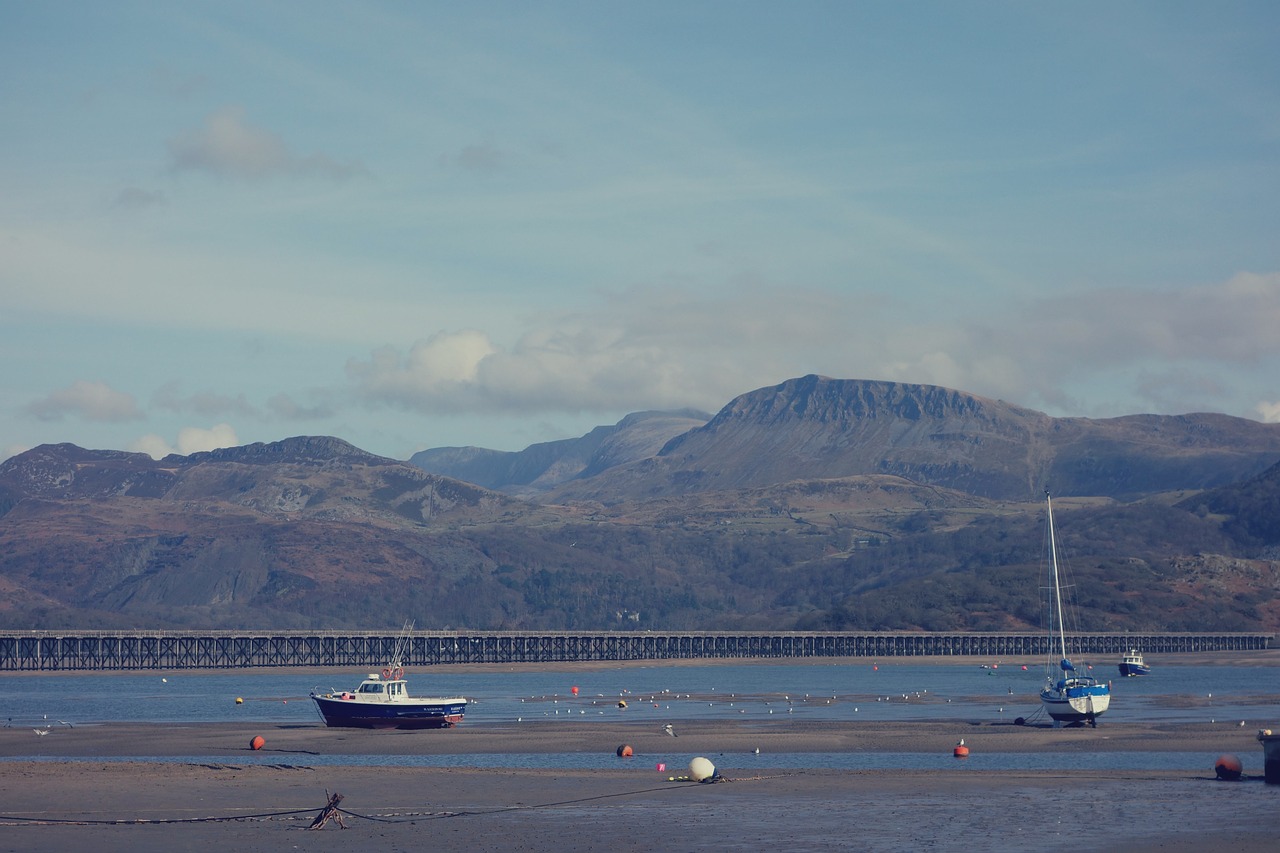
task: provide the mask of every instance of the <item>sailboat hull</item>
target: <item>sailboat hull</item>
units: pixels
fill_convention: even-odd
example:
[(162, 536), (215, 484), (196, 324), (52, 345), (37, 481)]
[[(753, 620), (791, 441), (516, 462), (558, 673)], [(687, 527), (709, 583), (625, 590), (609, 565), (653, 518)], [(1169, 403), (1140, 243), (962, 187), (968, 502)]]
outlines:
[(1074, 723), (1092, 722), (1109, 708), (1110, 698), (1109, 688), (1102, 684), (1082, 684), (1063, 687), (1048, 687), (1041, 692), (1041, 701), (1046, 711), (1052, 719), (1059, 722)]

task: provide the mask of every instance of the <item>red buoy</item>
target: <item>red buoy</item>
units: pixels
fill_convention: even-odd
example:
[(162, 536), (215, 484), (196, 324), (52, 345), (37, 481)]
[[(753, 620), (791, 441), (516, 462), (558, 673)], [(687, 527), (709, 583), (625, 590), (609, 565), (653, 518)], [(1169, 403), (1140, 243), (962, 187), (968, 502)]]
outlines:
[(1242, 773), (1242, 765), (1241, 761), (1236, 755), (1225, 754), (1220, 756), (1216, 759), (1214, 767), (1217, 778), (1221, 780), (1232, 781), (1240, 780)]
[(265, 739), (261, 736), (255, 736), (250, 743), (250, 748), (255, 751), (262, 749), (265, 744)]
[(968, 757), (969, 753), (969, 748), (964, 744), (964, 740), (962, 738), (953, 750), (953, 757), (962, 758)]
[(616, 751), (617, 757), (633, 757), (633, 748), (629, 745), (620, 745)]

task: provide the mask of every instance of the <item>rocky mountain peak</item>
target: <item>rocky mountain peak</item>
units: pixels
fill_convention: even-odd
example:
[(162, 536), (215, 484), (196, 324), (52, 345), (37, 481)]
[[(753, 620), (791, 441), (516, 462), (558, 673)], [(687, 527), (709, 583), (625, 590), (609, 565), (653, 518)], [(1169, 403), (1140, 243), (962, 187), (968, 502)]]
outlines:
[(224, 448), (184, 456), (171, 455), (162, 460), (162, 464), (199, 464), (205, 462), (234, 462), (244, 464), (265, 465), (282, 463), (320, 465), (337, 463), (352, 464), (382, 464), (398, 462), (366, 452), (339, 438), (328, 436), (297, 436), (270, 443), (255, 443), (243, 446)]
[(737, 419), (777, 424), (799, 421), (818, 423), (847, 423), (862, 419), (897, 418), (909, 421), (967, 418), (992, 419), (1002, 413), (1015, 413), (1020, 418), (1037, 413), (955, 390), (936, 386), (873, 380), (844, 380), (815, 375), (809, 375), (741, 395), (725, 407), (707, 426), (712, 429), (719, 422)]

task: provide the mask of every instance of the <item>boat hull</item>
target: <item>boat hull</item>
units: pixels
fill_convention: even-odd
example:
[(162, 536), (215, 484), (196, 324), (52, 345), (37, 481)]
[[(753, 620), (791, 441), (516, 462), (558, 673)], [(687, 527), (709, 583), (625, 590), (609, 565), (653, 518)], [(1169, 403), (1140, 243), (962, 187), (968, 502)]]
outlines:
[(1126, 677), (1139, 676), (1150, 675), (1151, 669), (1148, 665), (1132, 663), (1120, 663), (1119, 668), (1121, 675)]
[(452, 727), (462, 722), (465, 712), (466, 700), (461, 698), (412, 700), (407, 702), (364, 702), (327, 695), (312, 695), (325, 725), (331, 727), (379, 729), (435, 729)]
[(1072, 686), (1064, 688), (1047, 688), (1040, 693), (1043, 706), (1050, 717), (1057, 722), (1072, 723), (1092, 723), (1109, 708), (1110, 692), (1108, 687), (1099, 684)]

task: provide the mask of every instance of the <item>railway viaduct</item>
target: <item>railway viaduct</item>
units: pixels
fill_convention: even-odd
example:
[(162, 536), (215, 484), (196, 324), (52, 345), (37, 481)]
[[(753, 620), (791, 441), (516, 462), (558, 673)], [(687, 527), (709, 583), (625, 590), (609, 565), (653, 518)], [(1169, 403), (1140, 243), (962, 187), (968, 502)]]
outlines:
[[(0, 632), (0, 671), (22, 672), (223, 669), (251, 667), (377, 667), (391, 661), (400, 642), (408, 644), (403, 665), (710, 659), (939, 656), (1040, 657), (1050, 653), (1050, 638), (1043, 633), (849, 632), (601, 632), (424, 631), (409, 632), (263, 631), (170, 631), (138, 632), (53, 630)], [(1253, 651), (1275, 647), (1275, 635), (1264, 633), (1082, 633), (1067, 636), (1071, 654), (1094, 656), (1117, 655), (1132, 648), (1147, 654)]]

